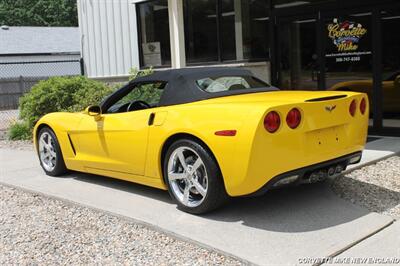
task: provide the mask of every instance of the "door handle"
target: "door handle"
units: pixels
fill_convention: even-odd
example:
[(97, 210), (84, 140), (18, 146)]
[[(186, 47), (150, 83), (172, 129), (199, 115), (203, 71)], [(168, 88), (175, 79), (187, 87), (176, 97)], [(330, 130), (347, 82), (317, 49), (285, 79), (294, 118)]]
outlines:
[(153, 125), (155, 117), (155, 113), (151, 113), (149, 117), (148, 124), (149, 126)]

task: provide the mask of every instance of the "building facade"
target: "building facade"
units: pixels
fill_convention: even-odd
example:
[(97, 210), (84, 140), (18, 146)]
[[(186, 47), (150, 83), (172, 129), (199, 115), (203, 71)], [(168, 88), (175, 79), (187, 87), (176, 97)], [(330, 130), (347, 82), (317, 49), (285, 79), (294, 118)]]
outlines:
[(400, 2), (396, 0), (307, 0), (303, 1), (289, 0), (150, 0), (146, 1), (130, 0), (78, 0), (82, 48), (86, 72), (90, 77), (110, 79), (126, 78), (131, 67), (142, 68), (150, 67), (159, 68), (200, 67), (205, 65), (234, 66), (249, 68), (259, 77), (282, 89), (293, 90), (351, 90), (367, 92), (371, 99), (371, 109), (370, 132), (378, 134), (400, 135), (400, 36), (398, 32), (400, 25)]

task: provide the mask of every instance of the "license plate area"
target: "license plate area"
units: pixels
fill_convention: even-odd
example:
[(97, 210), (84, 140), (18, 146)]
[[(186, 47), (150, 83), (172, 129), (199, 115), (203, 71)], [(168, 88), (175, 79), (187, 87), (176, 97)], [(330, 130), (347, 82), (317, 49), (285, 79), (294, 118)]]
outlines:
[(312, 150), (317, 151), (328, 151), (339, 148), (345, 146), (345, 141), (344, 126), (335, 126), (333, 127), (315, 130), (306, 133), (307, 137), (306, 138), (307, 146), (311, 148)]

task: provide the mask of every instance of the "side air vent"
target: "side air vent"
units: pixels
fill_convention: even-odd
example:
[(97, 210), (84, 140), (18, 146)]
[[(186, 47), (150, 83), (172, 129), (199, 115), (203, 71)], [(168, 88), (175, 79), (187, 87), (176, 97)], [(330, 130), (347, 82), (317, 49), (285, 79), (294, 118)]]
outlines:
[(69, 134), (67, 134), (68, 136), (69, 141), (74, 154), (75, 156), (76, 154), (75, 147), (74, 146), (71, 139)]
[(331, 96), (318, 98), (310, 99), (309, 99), (304, 102), (312, 102), (325, 101), (338, 99), (347, 97), (347, 95), (337, 95), (335, 96)]

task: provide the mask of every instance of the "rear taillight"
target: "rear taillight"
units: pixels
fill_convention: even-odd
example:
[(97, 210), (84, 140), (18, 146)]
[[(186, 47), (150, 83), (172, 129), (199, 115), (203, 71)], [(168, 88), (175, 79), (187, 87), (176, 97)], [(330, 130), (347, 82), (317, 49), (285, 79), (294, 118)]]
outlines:
[(350, 115), (354, 117), (356, 112), (357, 107), (356, 100), (352, 100), (352, 101), (349, 108), (349, 113), (352, 114)]
[(360, 103), (360, 110), (361, 114), (363, 114), (364, 116), (366, 109), (366, 102), (365, 98), (363, 98)]
[(286, 117), (286, 121), (289, 127), (293, 129), (297, 128), (299, 125), (301, 121), (301, 112), (296, 108), (292, 108), (288, 113)]
[(280, 122), (280, 117), (278, 113), (274, 111), (272, 111), (268, 113), (264, 119), (264, 126), (267, 131), (271, 133), (273, 133), (277, 131), (279, 129), (281, 121)]

